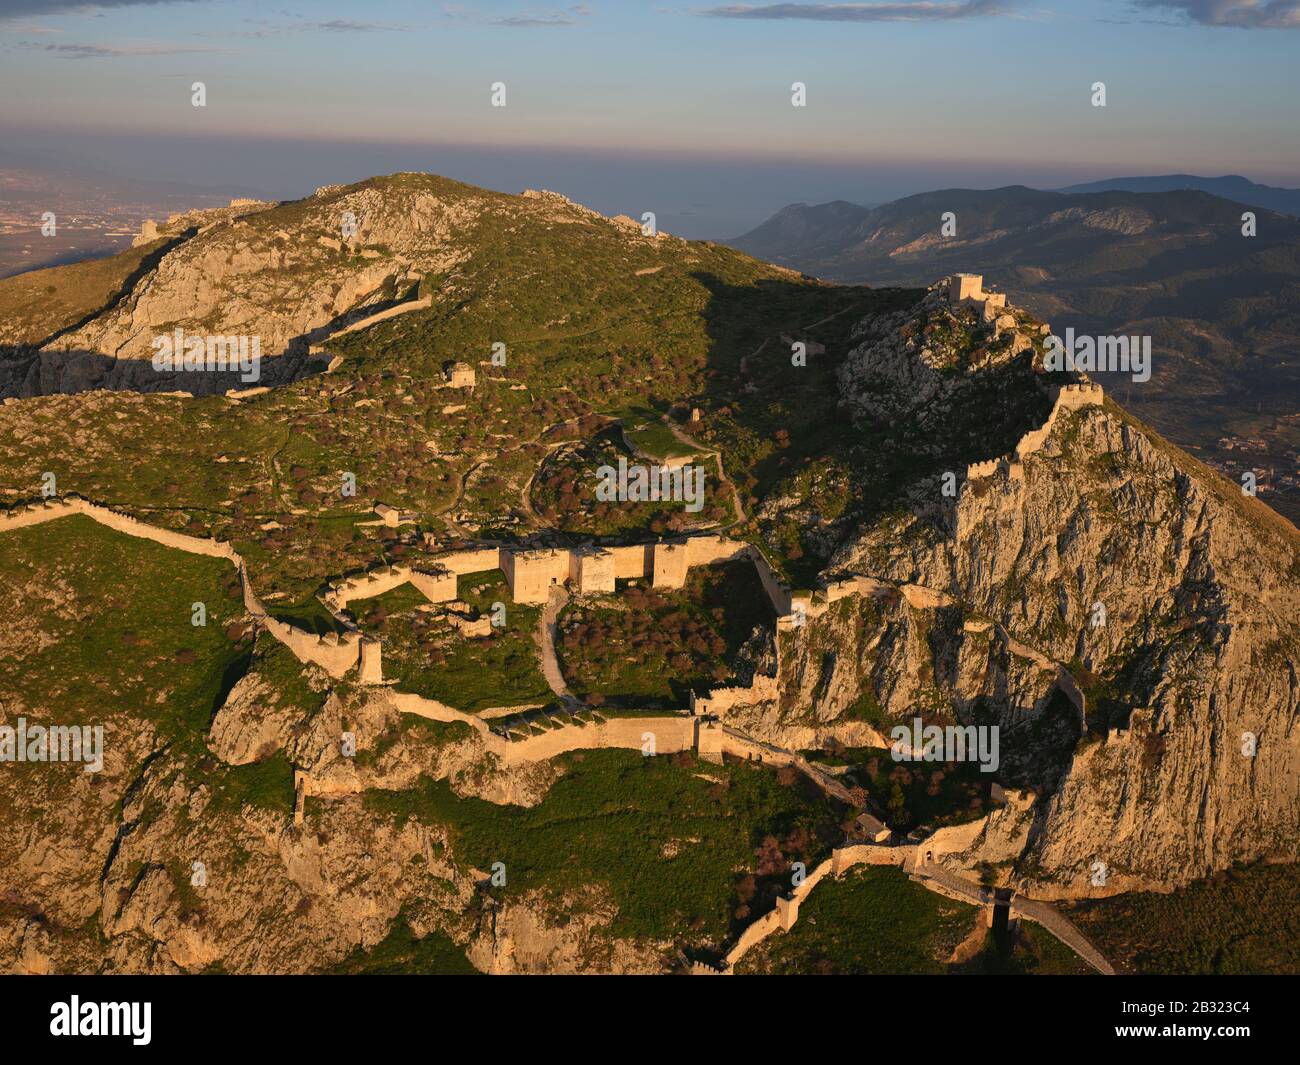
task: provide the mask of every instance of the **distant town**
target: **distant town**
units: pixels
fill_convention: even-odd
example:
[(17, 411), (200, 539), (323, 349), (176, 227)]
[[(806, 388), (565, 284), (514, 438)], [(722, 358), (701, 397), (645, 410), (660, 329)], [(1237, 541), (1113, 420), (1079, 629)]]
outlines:
[[(221, 197), (192, 191), (142, 196), (137, 188), (125, 196), (116, 183), (92, 184), (82, 181), (61, 182), (56, 175), (30, 170), (0, 167), (0, 277), (68, 262), (101, 257), (129, 248), (143, 221), (193, 207), (213, 206), (224, 201)], [(54, 213), (54, 234), (45, 236), (42, 231), (44, 213)]]
[(1219, 437), (1212, 449), (1207, 448), (1201, 457), (1204, 462), (1239, 485), (1245, 472), (1252, 472), (1256, 478), (1255, 493), (1294, 521), (1300, 520), (1300, 448), (1291, 442), (1300, 426), (1300, 413), (1279, 417), (1277, 424), (1264, 435), (1251, 436), (1227, 435)]

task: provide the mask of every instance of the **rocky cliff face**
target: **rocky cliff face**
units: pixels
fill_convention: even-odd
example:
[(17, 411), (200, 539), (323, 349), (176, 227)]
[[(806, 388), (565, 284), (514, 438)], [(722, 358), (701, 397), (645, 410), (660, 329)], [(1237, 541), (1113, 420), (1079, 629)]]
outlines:
[[(398, 174), (347, 186), (324, 186), (307, 199), (276, 205), (251, 203), (176, 216), (157, 230), (158, 248), (107, 306), (59, 331), (36, 353), (0, 367), (0, 393), (29, 396), (103, 388), (207, 394), (256, 384), (279, 385), (299, 374), (307, 348), (361, 317), (412, 298), (423, 281), (435, 288), (493, 238), (483, 225), (603, 223), (616, 227), (626, 240), (641, 240), (640, 226), (629, 219), (608, 219), (555, 193), (531, 191), (513, 198), (424, 174)], [(257, 338), (263, 363), (261, 377), (254, 383), (226, 373), (173, 372), (152, 367), (155, 338), (178, 330), (188, 336)]]
[[(28, 786), (8, 796), (14, 805), (0, 840), (0, 850), (13, 857), (0, 875), (0, 966), (22, 972), (112, 971), (117, 972), (307, 972), (327, 969), (382, 942), (400, 918), (423, 933), (441, 931), (489, 970), (512, 971), (545, 965), (580, 970), (579, 957), (606, 958), (629, 971), (654, 967), (655, 952), (617, 943), (608, 935), (609, 903), (594, 903), (581, 936), (543, 898), (516, 900), (498, 922), (475, 922), (473, 901), (485, 876), (457, 854), (447, 827), (367, 803), (365, 796), (412, 788), (424, 777), (448, 780), (456, 794), (527, 805), (539, 801), (558, 775), (549, 762), (500, 772), (468, 727), (445, 733), (403, 727), (385, 693), (329, 693), (316, 711), (284, 697), (256, 666), (235, 684), (214, 718), (205, 744), (211, 756), (197, 763), (168, 743), (158, 743), (140, 721), (115, 720), (108, 725), (112, 735), (135, 738), (131, 753), (111, 746), (103, 775), (75, 774), (71, 796), (45, 774), (28, 773)], [(276, 756), (310, 769), (326, 801), (314, 800), (311, 830), (292, 824), (288, 809), (228, 801), (207, 777)], [(348, 730), (360, 738), (354, 756), (343, 756), (340, 739)], [(39, 912), (10, 911), (18, 898), (42, 900)], [(145, 752), (138, 775), (124, 770), (138, 752)], [(328, 679), (312, 670), (308, 675), (323, 694)], [(99, 929), (93, 937), (71, 933), (90, 922)], [(289, 782), (275, 780), (274, 791), (286, 796)]]
[[(909, 507), (843, 543), (829, 569), (920, 585), (951, 598), (953, 606), (919, 611), (899, 599), (843, 600), (783, 643), (783, 704), (767, 733), (847, 723), (867, 690), (889, 722), (923, 712), (1001, 725), (1005, 779), (1034, 788), (1040, 798), (1020, 871), (1047, 890), (1069, 895), (1181, 884), (1237, 861), (1272, 855), (1295, 857), (1300, 846), (1300, 683), (1300, 542), (1288, 524), (1109, 404), (1061, 414), (1041, 448), (1010, 469), (963, 483), (955, 499), (927, 486), (912, 493)], [(925, 405), (977, 388), (975, 367), (945, 379), (934, 375), (932, 352), (911, 337), (882, 345), (878, 326), (846, 363), (841, 378), (849, 402), (862, 416), (899, 417), (922, 392)], [(1057, 679), (1062, 664), (1087, 697), (1084, 721)], [(1032, 362), (1022, 369), (1021, 388), (1037, 389)]]
[(188, 336), (257, 336), (266, 366), (261, 384), (272, 384), (290, 377), (292, 368), (275, 364), (284, 355), (305, 353), (306, 346), (357, 316), (408, 297), (422, 278), (451, 270), (468, 256), (465, 238), (485, 208), (489, 195), (457, 184), (411, 175), (399, 175), (356, 186), (322, 188), (313, 196), (292, 204), (197, 213), (182, 217), (162, 234), (174, 242), (115, 304), (49, 342), (11, 389), (22, 396), (110, 388), (150, 391), (181, 390), (201, 393), (242, 386), (233, 376), (159, 371), (150, 366), (154, 337), (181, 330)]

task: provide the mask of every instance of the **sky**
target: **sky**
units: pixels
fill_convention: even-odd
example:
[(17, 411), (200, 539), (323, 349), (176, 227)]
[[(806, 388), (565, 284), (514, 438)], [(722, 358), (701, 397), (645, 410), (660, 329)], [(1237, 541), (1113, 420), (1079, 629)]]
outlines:
[[(844, 199), (870, 204), (929, 189), (1027, 184), (1043, 188), (1138, 173), (1240, 174), (1270, 184), (1300, 186), (1300, 0), (925, 0), (867, 3), (709, 4), (595, 0), (578, 5), (499, 0), (458, 4), (401, 0), (288, 4), (216, 0), (82, 4), (42, 0), (0, 0), (0, 163), (34, 161), (283, 197), (307, 194), (317, 185), (402, 169), (427, 169), (506, 191), (548, 186), (606, 212), (656, 210), (663, 227), (688, 236), (732, 237), (788, 203)], [(806, 107), (791, 106), (794, 82), (806, 85)], [(204, 82), (207, 106), (192, 106), (192, 85)], [(505, 107), (492, 107), (493, 83), (505, 84)], [(1096, 82), (1105, 83), (1106, 107), (1093, 106)]]

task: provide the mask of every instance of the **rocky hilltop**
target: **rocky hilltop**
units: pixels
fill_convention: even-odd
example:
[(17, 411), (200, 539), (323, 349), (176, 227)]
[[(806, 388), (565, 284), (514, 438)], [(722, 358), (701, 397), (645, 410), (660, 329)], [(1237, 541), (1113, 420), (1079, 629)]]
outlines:
[[(256, 337), (266, 363), (264, 384), (282, 382), (302, 371), (302, 359), (310, 345), (375, 312), (417, 298), (425, 279), (436, 285), (468, 259), (486, 215), (496, 215), (508, 202), (510, 211), (547, 225), (596, 220), (639, 236), (641, 227), (629, 219), (608, 220), (558, 194), (532, 191), (508, 198), (454, 182), (417, 175), (399, 175), (354, 186), (324, 186), (304, 200), (279, 205), (250, 201), (174, 215), (161, 225), (147, 223), (135, 244), (144, 258), (108, 301), (35, 343), (36, 352), (12, 350), (0, 372), (0, 387), (10, 394), (26, 396), (104, 388), (144, 391), (214, 391), (236, 384), (231, 377), (160, 372), (151, 366), (155, 338), (163, 335)], [(0, 330), (0, 340), (15, 333)]]
[[(1094, 862), (1107, 863), (1110, 888), (1178, 884), (1259, 855), (1294, 855), (1300, 814), (1297, 655), (1300, 645), (1297, 537), (1290, 525), (1106, 401), (1060, 412), (1041, 439), (1030, 434), (1005, 461), (970, 467), (952, 505), (928, 505), (920, 493), (912, 512), (859, 532), (839, 547), (828, 569), (923, 585), (954, 604), (925, 615), (901, 603), (812, 622), (811, 652), (795, 651), (790, 674), (802, 700), (821, 694), (821, 715), (855, 702), (864, 683), (891, 717), (933, 700), (950, 705), (962, 721), (998, 721), (1010, 748), (1011, 774), (1040, 793), (1022, 864), (1064, 891), (1088, 891)], [(859, 420), (915, 407), (917, 423), (928, 431), (963, 426), (961, 408), (977, 385), (970, 378), (1005, 373), (1006, 362), (935, 379), (935, 352), (896, 321), (871, 323), (866, 342), (850, 353), (841, 371), (847, 399)], [(1062, 689), (1052, 670), (1063, 665), (1083, 690), (1085, 710), (1052, 695)], [(1005, 854), (1009, 843), (992, 831), (981, 846)], [(837, 648), (820, 661), (811, 658), (824, 646)]]
[[(0, 958), (17, 971), (353, 971), (438, 944), (484, 971), (681, 971), (697, 956), (720, 957), (747, 922), (773, 908), (791, 860), (814, 865), (873, 822), (960, 835), (943, 860), (1046, 899), (1173, 889), (1238, 862), (1300, 858), (1300, 538), (1286, 522), (1134, 418), (1085, 376), (1046, 367), (1047, 323), (969, 277), (906, 290), (823, 284), (716, 245), (646, 236), (632, 219), (607, 219), (552, 192), (505, 196), (423, 175), (394, 175), (280, 204), (184, 220), (92, 274), (62, 268), (0, 283), (10, 394), (0, 409), (3, 569), (18, 605), (0, 624), (2, 717), (101, 722), (109, 736), (103, 772), (0, 774)], [(263, 356), (291, 369), (252, 393), (149, 377), (152, 334), (170, 330), (261, 335)], [(920, 717), (925, 724), (998, 726), (1000, 763), (995, 774), (891, 774), (890, 730)], [(597, 500), (592, 471), (616, 458), (700, 466), (707, 506)], [(522, 567), (603, 553), (610, 589), (596, 595), (569, 569), (536, 596), (519, 594)], [(100, 502), (116, 526), (27, 510), (53, 475), (59, 495)], [(698, 565), (672, 583), (657, 566), (693, 543), (729, 544), (713, 577)], [(747, 759), (697, 767), (703, 722)], [(382, 675), (338, 658), (363, 638), (382, 649)], [(424, 586), (452, 579), (454, 602), (428, 602), (398, 578), (415, 571)], [(642, 719), (678, 741), (663, 757), (641, 758)], [(171, 534), (144, 547), (115, 531), (130, 521)], [(33, 340), (34, 291), (56, 290)]]
[[(1242, 466), (1241, 443), (1248, 439), (1268, 442), (1247, 460), (1259, 469), (1292, 470), (1300, 438), (1295, 415), (1300, 384), (1293, 356), (1297, 320), (1296, 281), (1300, 271), (1300, 221), (1274, 196), (1254, 196), (1228, 179), (1199, 183), (1179, 178), (1107, 183), (1053, 192), (1016, 186), (989, 190), (949, 189), (928, 192), (869, 209), (842, 202), (787, 207), (757, 229), (731, 242), (744, 252), (840, 282), (921, 285), (954, 271), (976, 271), (1015, 293), (1017, 302), (1058, 327), (1096, 335), (1148, 336), (1157, 353), (1150, 380), (1137, 385), (1118, 373), (1095, 378), (1143, 420), (1222, 470)], [(1284, 472), (1276, 490), (1261, 498), (1300, 525), (1292, 476)], [(940, 219), (951, 216), (952, 226), (940, 232)]]

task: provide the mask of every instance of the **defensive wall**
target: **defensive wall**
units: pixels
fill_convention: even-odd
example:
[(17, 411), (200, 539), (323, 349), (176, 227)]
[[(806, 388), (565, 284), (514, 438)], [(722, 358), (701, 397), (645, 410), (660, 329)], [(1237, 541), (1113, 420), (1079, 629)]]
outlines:
[[(1009, 906), (1009, 919), (1019, 916), (1040, 923), (1083, 960), (1103, 975), (1114, 975), (1114, 969), (1072, 922), (1049, 904), (1012, 891), (1006, 899), (999, 900), (995, 891), (959, 876), (935, 861), (931, 856), (946, 852), (941, 834), (951, 832), (944, 828), (917, 844), (897, 846), (886, 844), (853, 844), (837, 848), (789, 892), (777, 898), (775, 908), (746, 927), (723, 957), (721, 968), (697, 962), (690, 968), (693, 975), (731, 975), (736, 964), (756, 945), (778, 931), (788, 932), (798, 920), (801, 905), (827, 875), (837, 879), (857, 865), (880, 865), (897, 867), (907, 872), (912, 880), (929, 890), (964, 903), (985, 907), (991, 927), (994, 908), (1001, 903)], [(971, 824), (977, 831), (982, 830), (985, 818)]]
[[(545, 761), (572, 750), (613, 748), (646, 750), (651, 736), (655, 755), (693, 750), (704, 760), (720, 761), (727, 754), (765, 764), (794, 766), (834, 798), (851, 801), (846, 787), (798, 754), (753, 739), (711, 718), (679, 715), (656, 717), (615, 717), (574, 727), (552, 728), (514, 742), (490, 731), (484, 720), (414, 694), (389, 691), (387, 696), (398, 710), (441, 721), (462, 721), (479, 732), (487, 745), (506, 765)], [(0, 534), (79, 513), (119, 532), (190, 553), (225, 559), (237, 567), (245, 609), (302, 661), (315, 663), (337, 677), (357, 665), (362, 683), (380, 684), (379, 642), (355, 632), (317, 636), (270, 617), (250, 586), (245, 563), (229, 544), (150, 526), (131, 516), (73, 495), (12, 509), (0, 515)], [(860, 844), (836, 849), (787, 895), (778, 898), (776, 908), (747, 927), (725, 957), (722, 971), (697, 963), (692, 972), (729, 972), (746, 952), (776, 930), (788, 931), (797, 922), (800, 905), (827, 874), (838, 876), (856, 864), (889, 864), (911, 869), (914, 877), (926, 886), (962, 900), (991, 904), (991, 893), (935, 864), (940, 855), (967, 850), (983, 830), (987, 817), (964, 825), (944, 827), (914, 845)], [(1010, 912), (1039, 922), (1101, 973), (1112, 974), (1114, 970), (1072, 923), (1048, 904), (1013, 893)], [(356, 789), (345, 782), (314, 779), (308, 771), (296, 770), (294, 823), (301, 825), (306, 795), (348, 794)], [(411, 578), (412, 571), (393, 566), (374, 582), (391, 581), (391, 588)], [(481, 568), (481, 552), (461, 552), (461, 563)], [(711, 551), (724, 549), (720, 538)], [(701, 557), (714, 557), (707, 546)]]
[(655, 717), (611, 717), (603, 721), (557, 728), (516, 741), (500, 740), (501, 746), (497, 751), (503, 765), (513, 765), (548, 760), (573, 750), (618, 748), (644, 750), (651, 736), (655, 755), (695, 750), (698, 720), (684, 715), (667, 715)]
[(76, 514), (82, 514), (113, 530), (189, 553), (228, 560), (237, 568), (245, 609), (275, 638), (284, 644), (301, 661), (316, 664), (337, 678), (362, 663), (363, 645), (368, 645), (366, 674), (374, 677), (378, 668), (378, 644), (363, 637), (357, 631), (319, 635), (296, 628), (271, 616), (252, 590), (243, 558), (228, 543), (189, 535), (149, 525), (129, 515), (71, 494), (0, 513), (0, 533)]
[[(1066, 385), (1058, 390), (1048, 417), (1041, 427), (1025, 433), (1012, 453), (968, 465), (966, 473), (967, 482), (991, 477), (1004, 470), (1012, 481), (1023, 478), (1023, 459), (1042, 448), (1062, 410), (1076, 410), (1103, 405), (1102, 386), (1089, 382)], [(1006, 298), (1004, 294), (983, 292), (982, 274), (958, 273), (948, 278), (948, 299), (951, 306), (970, 305), (978, 308), (984, 321), (1000, 326), (1004, 323), (1011, 325), (1015, 321), (1005, 314)]]
[[(603, 592), (612, 590), (612, 577), (652, 578), (658, 587), (682, 587), (690, 567), (750, 558), (777, 610), (777, 652), (781, 632), (799, 627), (806, 618), (819, 616), (835, 601), (850, 594), (887, 595), (892, 588), (917, 610), (950, 606), (957, 601), (943, 593), (914, 584), (894, 585), (872, 578), (851, 576), (829, 583), (820, 596), (792, 592), (775, 575), (762, 553), (751, 545), (714, 535), (614, 548), (547, 549), (518, 551), (500, 547), (481, 547), (443, 552), (420, 566), (385, 566), (333, 583), (320, 598), (345, 631), (316, 634), (274, 618), (254, 593), (243, 561), (230, 544), (154, 527), (116, 510), (72, 495), (27, 505), (0, 514), (0, 533), (79, 512), (117, 531), (190, 553), (226, 559), (237, 567), (246, 609), (271, 635), (285, 645), (301, 661), (316, 664), (336, 679), (357, 666), (361, 683), (382, 684), (382, 644), (375, 638), (362, 635), (342, 612), (349, 601), (382, 594), (409, 582), (433, 603), (457, 600), (459, 575), (501, 568), (520, 602), (545, 602), (551, 586), (567, 579)], [(756, 674), (749, 685), (727, 685), (691, 695), (690, 711), (695, 716), (715, 715), (778, 697), (778, 677)], [(1012, 652), (1057, 673), (1057, 684), (1084, 717), (1085, 698), (1067, 669), (1011, 637), (999, 624), (995, 628)]]
[[(406, 313), (427, 309), (432, 306), (433, 296), (429, 295), (421, 298), (410, 300), (374, 313), (357, 320), (329, 334), (319, 341), (308, 343), (308, 356), (319, 357), (330, 356), (325, 346), (327, 341), (368, 328), (378, 323)], [(326, 369), (326, 373), (332, 373), (342, 362), (342, 356), (333, 356), (329, 361)]]
[[(375, 324), (412, 311), (427, 309), (432, 306), (432, 296), (427, 296), (422, 298), (403, 302), (359, 319), (329, 334), (326, 339), (333, 339), (365, 329)], [(323, 341), (309, 345), (309, 354), (324, 354)]]
[(1043, 448), (1062, 411), (1075, 411), (1091, 407), (1102, 407), (1104, 397), (1102, 386), (1089, 382), (1064, 385), (1057, 390), (1050, 412), (1043, 425), (1023, 435), (1012, 453), (968, 465), (966, 472), (966, 483), (988, 478), (1004, 470), (1011, 480), (1021, 480), (1023, 476), (1023, 463), (1028, 456)]

